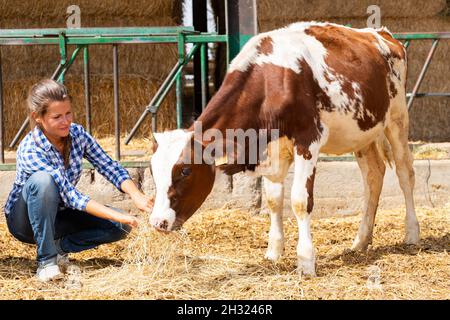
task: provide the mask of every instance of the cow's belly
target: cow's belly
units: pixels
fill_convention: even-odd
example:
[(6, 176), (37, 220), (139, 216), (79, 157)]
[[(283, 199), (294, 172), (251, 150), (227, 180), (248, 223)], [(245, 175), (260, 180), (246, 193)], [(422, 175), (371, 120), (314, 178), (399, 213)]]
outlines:
[(363, 131), (359, 128), (357, 121), (353, 119), (351, 114), (343, 114), (336, 112), (328, 112), (322, 111), (320, 116), (323, 124), (329, 129), (329, 133), (327, 141), (322, 147), (320, 151), (324, 153), (333, 154), (337, 155), (357, 151), (366, 146), (376, 139), (379, 135), (383, 133), (383, 125), (381, 122), (371, 129)]

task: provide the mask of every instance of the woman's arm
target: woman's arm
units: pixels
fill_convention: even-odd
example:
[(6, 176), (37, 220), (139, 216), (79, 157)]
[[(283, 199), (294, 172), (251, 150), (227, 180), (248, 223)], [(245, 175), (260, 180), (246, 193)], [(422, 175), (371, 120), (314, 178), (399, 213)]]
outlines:
[(152, 209), (154, 200), (153, 198), (146, 195), (142, 193), (131, 179), (127, 179), (121, 183), (120, 188), (126, 193), (130, 196), (137, 208), (143, 211), (150, 213)]
[(99, 203), (94, 200), (89, 200), (86, 206), (86, 211), (90, 214), (99, 218), (111, 220), (115, 221), (120, 223), (129, 225), (133, 227), (137, 227), (139, 221), (135, 217), (121, 213), (103, 205)]

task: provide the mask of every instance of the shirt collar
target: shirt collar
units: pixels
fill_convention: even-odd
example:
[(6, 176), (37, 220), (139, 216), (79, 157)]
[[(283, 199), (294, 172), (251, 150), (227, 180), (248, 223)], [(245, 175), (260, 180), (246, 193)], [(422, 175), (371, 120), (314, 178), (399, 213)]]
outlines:
[(33, 130), (32, 132), (36, 145), (40, 147), (47, 152), (49, 151), (52, 145), (48, 139), (42, 131), (37, 125)]
[[(48, 152), (52, 146), (51, 142), (48, 139), (42, 131), (37, 125), (33, 130), (32, 133), (33, 136), (36, 144), (40, 147), (45, 151)], [(72, 136), (72, 124), (69, 131), (69, 138), (73, 137)]]

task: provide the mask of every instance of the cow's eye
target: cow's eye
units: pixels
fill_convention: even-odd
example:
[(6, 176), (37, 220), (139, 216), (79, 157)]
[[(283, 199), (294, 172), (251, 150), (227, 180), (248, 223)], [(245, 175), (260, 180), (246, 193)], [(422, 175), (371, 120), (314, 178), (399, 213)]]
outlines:
[(190, 175), (191, 173), (191, 168), (189, 167), (183, 167), (181, 171), (181, 175), (185, 177)]

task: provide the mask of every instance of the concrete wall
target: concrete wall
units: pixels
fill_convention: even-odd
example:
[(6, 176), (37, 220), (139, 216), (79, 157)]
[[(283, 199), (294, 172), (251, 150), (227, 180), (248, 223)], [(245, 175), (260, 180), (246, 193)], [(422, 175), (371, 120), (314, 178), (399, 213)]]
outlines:
[[(362, 207), (363, 191), (361, 174), (356, 162), (319, 162), (315, 183), (315, 201), (314, 216), (319, 217), (335, 215), (358, 214)], [(256, 213), (260, 212), (267, 213), (267, 211), (261, 178), (252, 177), (242, 173), (236, 174), (231, 178), (219, 172), (212, 192), (200, 209), (243, 208)], [(416, 174), (415, 201), (417, 206), (443, 206), (450, 204), (450, 160), (416, 160), (414, 164)], [(120, 192), (100, 175), (92, 170), (85, 170), (78, 185), (79, 190), (87, 194), (99, 202), (127, 210), (133, 210), (131, 201), (127, 195)], [(403, 195), (399, 187), (397, 178), (393, 169), (387, 168), (380, 204), (381, 209), (397, 208), (404, 205)], [(155, 194), (153, 180), (149, 169), (129, 169), (130, 174), (146, 194)], [(3, 205), (12, 186), (15, 176), (15, 172), (0, 172), (0, 204)], [(293, 175), (292, 167), (286, 179), (285, 206), (285, 213), (291, 213), (290, 206), (290, 191)]]

